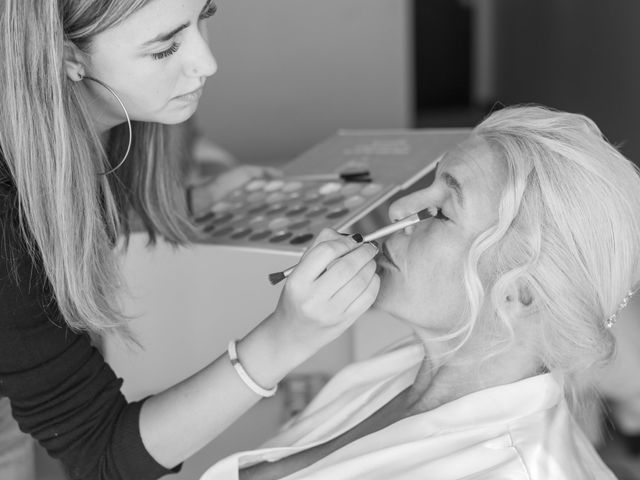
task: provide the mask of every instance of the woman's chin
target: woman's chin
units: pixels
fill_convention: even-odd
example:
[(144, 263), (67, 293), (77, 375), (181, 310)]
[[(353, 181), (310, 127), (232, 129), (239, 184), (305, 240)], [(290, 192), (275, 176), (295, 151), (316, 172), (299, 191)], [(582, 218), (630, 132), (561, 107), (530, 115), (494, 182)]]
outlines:
[(170, 116), (164, 121), (160, 122), (161, 123), (169, 125), (173, 125), (182, 123), (186, 121), (194, 115), (197, 109), (198, 108), (189, 109), (185, 109)]
[(172, 108), (165, 108), (163, 111), (151, 116), (153, 118), (141, 119), (141, 121), (145, 121), (153, 123), (158, 123), (166, 125), (174, 125), (182, 123), (186, 121), (194, 115), (197, 110), (198, 102), (193, 102), (189, 103), (179, 103), (169, 106)]

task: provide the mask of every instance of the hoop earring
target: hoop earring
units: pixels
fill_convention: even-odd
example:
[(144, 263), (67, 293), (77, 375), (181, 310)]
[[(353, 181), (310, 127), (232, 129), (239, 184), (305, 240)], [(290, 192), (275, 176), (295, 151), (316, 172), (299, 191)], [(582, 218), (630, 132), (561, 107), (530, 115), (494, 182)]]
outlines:
[(113, 89), (103, 82), (93, 77), (80, 75), (80, 79), (85, 79), (90, 80), (100, 85), (109, 91), (115, 98), (120, 105), (124, 112), (127, 122), (129, 135), (127, 148), (123, 158), (116, 166), (109, 170), (99, 174), (102, 175), (107, 175), (112, 173), (123, 165), (127, 158), (131, 148), (132, 142), (132, 127), (130, 118), (128, 112), (125, 107), (123, 102)]

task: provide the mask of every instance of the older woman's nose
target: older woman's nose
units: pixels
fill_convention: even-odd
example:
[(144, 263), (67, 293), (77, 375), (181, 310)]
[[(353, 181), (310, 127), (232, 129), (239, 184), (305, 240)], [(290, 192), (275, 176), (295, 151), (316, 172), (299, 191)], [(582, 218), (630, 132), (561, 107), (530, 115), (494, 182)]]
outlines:
[(389, 206), (388, 215), (389, 219), (393, 222), (397, 221), (401, 219), (405, 216), (407, 216), (402, 213), (406, 211), (400, 200), (398, 200), (394, 202)]
[(425, 191), (421, 190), (400, 198), (392, 203), (389, 207), (388, 213), (389, 219), (393, 222), (397, 221), (408, 216), (416, 213), (424, 208), (428, 207), (425, 196)]
[[(432, 206), (432, 194), (430, 189), (423, 189), (410, 194), (395, 201), (389, 206), (388, 216), (391, 221), (395, 222), (424, 209)], [(415, 229), (415, 225), (404, 228), (404, 232), (408, 235), (411, 235)]]

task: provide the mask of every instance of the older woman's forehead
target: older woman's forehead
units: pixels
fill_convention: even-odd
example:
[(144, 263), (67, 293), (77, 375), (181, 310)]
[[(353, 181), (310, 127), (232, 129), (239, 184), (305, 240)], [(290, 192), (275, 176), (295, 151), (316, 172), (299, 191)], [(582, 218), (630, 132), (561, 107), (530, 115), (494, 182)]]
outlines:
[(485, 183), (502, 185), (506, 176), (506, 167), (500, 157), (496, 155), (487, 142), (478, 137), (473, 136), (458, 145), (444, 155), (438, 166), (438, 173), (446, 172), (454, 176), (462, 185), (473, 183)]

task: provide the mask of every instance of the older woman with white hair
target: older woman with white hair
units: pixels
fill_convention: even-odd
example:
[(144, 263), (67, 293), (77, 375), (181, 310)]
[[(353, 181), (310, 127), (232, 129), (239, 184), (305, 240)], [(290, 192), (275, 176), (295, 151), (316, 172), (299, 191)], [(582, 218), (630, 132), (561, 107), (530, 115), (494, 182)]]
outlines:
[(606, 141), (594, 123), (586, 117), (533, 106), (507, 108), (493, 113), (474, 129), (469, 139), (442, 157), (432, 185), (395, 201), (390, 208), (390, 219), (398, 219), (429, 207), (437, 209), (437, 215), (387, 239), (378, 260), (381, 286), (375, 307), (411, 325), (415, 335), (373, 358), (347, 367), (335, 376), (306, 409), (260, 450), (232, 455), (212, 467), (202, 479), (234, 478), (341, 479), (529, 479), (614, 479), (574, 420), (582, 402), (594, 399), (588, 396), (597, 368), (612, 357), (615, 346), (611, 328), (640, 281), (640, 182), (635, 166)]

